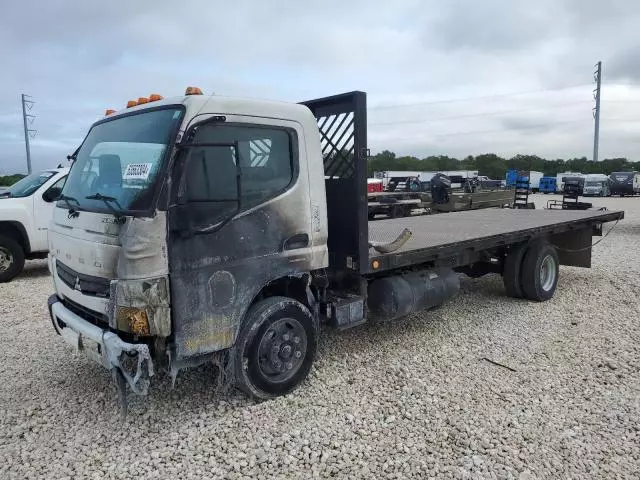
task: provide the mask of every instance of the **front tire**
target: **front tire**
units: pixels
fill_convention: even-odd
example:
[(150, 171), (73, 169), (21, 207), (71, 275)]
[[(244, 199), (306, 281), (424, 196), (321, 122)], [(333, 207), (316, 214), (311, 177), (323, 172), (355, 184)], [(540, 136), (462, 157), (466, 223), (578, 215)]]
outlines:
[(524, 295), (527, 299), (540, 302), (548, 300), (553, 297), (556, 290), (559, 274), (559, 262), (558, 255), (555, 248), (548, 243), (544, 242), (534, 244), (528, 249), (523, 258), (521, 269), (521, 284)]
[(8, 282), (21, 273), (23, 269), (25, 261), (25, 254), (20, 244), (13, 239), (5, 236), (0, 236), (0, 283)]
[(258, 302), (249, 309), (237, 340), (234, 354), (237, 386), (253, 397), (264, 400), (287, 394), (296, 389), (307, 376), (311, 368), (316, 352), (319, 333), (319, 325), (307, 308), (296, 300), (285, 297), (271, 297)]

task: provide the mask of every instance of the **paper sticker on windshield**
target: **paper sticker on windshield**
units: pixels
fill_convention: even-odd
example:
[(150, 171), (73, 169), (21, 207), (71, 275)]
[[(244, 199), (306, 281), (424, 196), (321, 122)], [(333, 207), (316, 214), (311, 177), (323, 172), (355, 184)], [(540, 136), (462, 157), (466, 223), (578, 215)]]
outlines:
[(123, 179), (139, 179), (146, 180), (151, 172), (152, 163), (139, 163), (135, 164), (129, 164), (124, 172)]

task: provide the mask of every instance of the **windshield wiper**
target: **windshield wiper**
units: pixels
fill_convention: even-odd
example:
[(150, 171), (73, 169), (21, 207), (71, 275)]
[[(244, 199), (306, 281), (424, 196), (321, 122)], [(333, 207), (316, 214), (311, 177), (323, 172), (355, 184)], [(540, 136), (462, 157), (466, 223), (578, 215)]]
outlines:
[(77, 212), (77, 209), (69, 202), (74, 201), (79, 207), (80, 203), (76, 198), (62, 194), (61, 193), (57, 200), (61, 200), (64, 201), (68, 208), (69, 214), (71, 215)]
[[(101, 200), (116, 218), (116, 219), (120, 219), (124, 218), (124, 214), (122, 211), (122, 207), (116, 198), (111, 196), (107, 196), (98, 192), (94, 194), (84, 198), (94, 200)], [(115, 203), (118, 209), (114, 208), (111, 204), (111, 202)]]

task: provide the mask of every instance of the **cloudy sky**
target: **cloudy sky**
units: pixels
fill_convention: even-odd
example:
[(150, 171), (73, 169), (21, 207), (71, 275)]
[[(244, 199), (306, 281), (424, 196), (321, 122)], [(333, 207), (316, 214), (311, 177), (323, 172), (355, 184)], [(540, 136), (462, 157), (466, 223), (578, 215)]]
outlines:
[(461, 156), (490, 152), (501, 154), (533, 153), (552, 158), (592, 155), (592, 71), (595, 62), (603, 60), (601, 158), (621, 155), (640, 161), (640, 3), (636, 0), (538, 0), (534, 2), (501, 0), (287, 1), (176, 1), (150, 0), (96, 2), (79, 0), (3, 2), (0, 22), (0, 45), (3, 67), (0, 76), (0, 174), (26, 170), (20, 99), (20, 93), (30, 94), (36, 102), (32, 154), (34, 169), (54, 166), (77, 147), (91, 124), (108, 108), (124, 106), (127, 100), (154, 93), (170, 96), (182, 94), (186, 85), (198, 85), (207, 93), (298, 101), (356, 89), (368, 92), (369, 146), (374, 153), (383, 149), (419, 156), (442, 154)]

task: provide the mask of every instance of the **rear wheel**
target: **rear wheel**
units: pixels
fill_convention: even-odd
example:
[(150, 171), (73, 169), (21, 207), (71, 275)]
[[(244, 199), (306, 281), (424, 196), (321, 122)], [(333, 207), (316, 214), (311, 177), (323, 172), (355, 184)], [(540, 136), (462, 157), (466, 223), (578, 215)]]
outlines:
[(557, 287), (557, 283), (559, 275), (559, 259), (555, 248), (547, 242), (531, 245), (524, 256), (521, 267), (521, 284), (524, 295), (527, 299), (537, 301), (546, 301), (553, 297)]
[(3, 236), (0, 236), (0, 283), (8, 282), (17, 276), (23, 270), (25, 259), (24, 251), (18, 242), (11, 238)]
[(510, 251), (505, 260), (503, 275), (503, 282), (507, 296), (514, 298), (524, 298), (524, 293), (521, 284), (521, 267), (524, 255), (527, 248), (527, 244), (523, 244), (515, 247)]
[(291, 392), (306, 378), (311, 368), (316, 351), (319, 328), (308, 309), (302, 304), (294, 299), (283, 297), (272, 297), (260, 301), (250, 308), (236, 343), (235, 352), (236, 379), (239, 387), (247, 393), (259, 399), (268, 399)]

